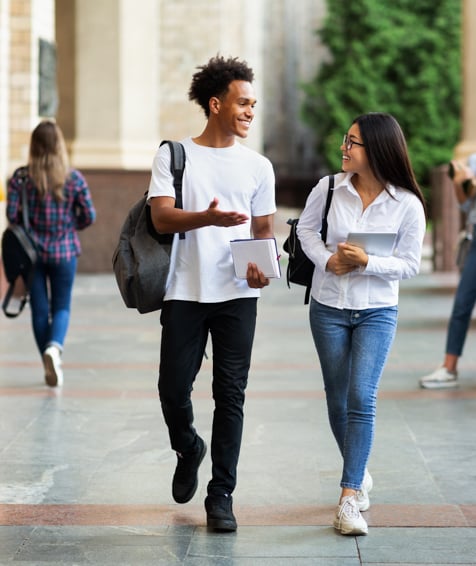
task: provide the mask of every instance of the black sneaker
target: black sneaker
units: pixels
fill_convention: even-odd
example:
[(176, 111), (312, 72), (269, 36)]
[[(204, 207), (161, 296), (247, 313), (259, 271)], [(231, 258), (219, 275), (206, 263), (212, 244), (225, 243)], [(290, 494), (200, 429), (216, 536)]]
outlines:
[(205, 500), (205, 507), (207, 514), (207, 527), (216, 531), (224, 531), (231, 532), (237, 530), (237, 525), (235, 517), (232, 510), (232, 495), (208, 495)]
[(172, 487), (172, 493), (174, 500), (178, 503), (185, 503), (191, 500), (197, 490), (198, 484), (198, 470), (207, 450), (206, 443), (197, 435), (197, 446), (193, 451), (182, 454), (177, 453), (177, 464), (173, 478)]

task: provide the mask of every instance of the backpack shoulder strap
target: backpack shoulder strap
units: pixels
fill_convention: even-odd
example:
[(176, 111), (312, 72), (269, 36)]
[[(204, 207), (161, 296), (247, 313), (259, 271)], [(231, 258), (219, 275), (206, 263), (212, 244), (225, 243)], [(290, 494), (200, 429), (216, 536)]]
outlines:
[(22, 212), (23, 224), (27, 233), (31, 232), (30, 231), (29, 215), (28, 200), (26, 185), (23, 182), (22, 187)]
[(324, 218), (327, 218), (328, 213), (332, 199), (333, 195), (333, 191), (335, 180), (334, 175), (330, 175), (329, 178), (329, 183), (327, 195), (326, 204), (324, 214)]
[[(327, 218), (331, 203), (333, 195), (333, 191), (335, 179), (333, 174), (329, 176), (329, 184), (328, 188), (326, 202), (322, 222), (321, 233), (321, 237), (324, 242), (326, 242), (327, 236), (327, 229), (328, 227)], [(308, 285), (306, 288), (304, 304), (308, 304), (310, 299), (311, 285)]]
[[(174, 187), (176, 195), (175, 207), (182, 209), (183, 207), (182, 192), (182, 183), (185, 166), (186, 156), (184, 148), (180, 142), (168, 140), (163, 140), (159, 146), (166, 144), (169, 146), (171, 156), (170, 169), (174, 179)], [(178, 238), (184, 239), (186, 234), (180, 233)]]
[(174, 186), (176, 193), (176, 208), (182, 208), (182, 183), (185, 166), (186, 157), (183, 145), (179, 142), (168, 140), (163, 140), (159, 146), (166, 144), (169, 146), (171, 157), (170, 169), (174, 179)]
[(334, 175), (329, 175), (329, 183), (326, 202), (322, 221), (321, 236), (323, 241), (326, 242), (327, 236), (327, 229), (328, 227), (327, 218), (333, 196), (334, 180), (335, 182)]

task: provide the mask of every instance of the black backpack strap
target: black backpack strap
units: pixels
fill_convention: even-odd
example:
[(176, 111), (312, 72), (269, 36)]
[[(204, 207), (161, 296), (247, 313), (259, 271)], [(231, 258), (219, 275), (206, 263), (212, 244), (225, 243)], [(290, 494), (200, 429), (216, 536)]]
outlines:
[[(183, 145), (179, 142), (167, 140), (163, 140), (159, 146), (166, 144), (169, 146), (171, 156), (170, 169), (174, 179), (174, 187), (176, 195), (175, 207), (178, 208), (183, 209), (182, 191), (182, 184), (186, 158), (185, 151)], [(179, 239), (185, 239), (185, 233), (179, 233)]]
[[(326, 242), (327, 236), (327, 231), (328, 225), (327, 218), (331, 203), (333, 195), (334, 182), (335, 180), (334, 175), (329, 175), (329, 183), (326, 201), (322, 222), (321, 233), (321, 237), (324, 242)], [(308, 285), (306, 288), (304, 304), (308, 304), (310, 299), (311, 285)]]
[(23, 224), (25, 229), (28, 235), (30, 233), (29, 212), (28, 204), (27, 189), (25, 184), (23, 182), (22, 189), (22, 212)]
[(329, 185), (328, 189), (326, 203), (323, 218), (322, 220), (321, 237), (324, 242), (326, 242), (328, 225), (327, 218), (331, 203), (333, 195), (334, 181), (334, 175), (329, 175)]
[(311, 285), (307, 286), (306, 288), (304, 302), (305, 305), (309, 304), (310, 295), (311, 289)]
[[(37, 245), (33, 236), (30, 225), (29, 218), (28, 193), (27, 192), (26, 181), (28, 174), (26, 168), (22, 168), (25, 172), (22, 178), (22, 217), (26, 238), (29, 241), (23, 244), (24, 249), (26, 250), (32, 263), (35, 264), (37, 260)], [(31, 270), (29, 275), (28, 288), (31, 286), (33, 275), (33, 270)], [(34, 247), (30, 250), (28, 244)]]

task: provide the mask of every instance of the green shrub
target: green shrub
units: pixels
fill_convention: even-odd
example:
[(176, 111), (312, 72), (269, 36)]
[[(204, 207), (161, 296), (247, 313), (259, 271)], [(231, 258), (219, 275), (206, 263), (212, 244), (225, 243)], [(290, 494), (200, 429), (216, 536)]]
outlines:
[(398, 120), (406, 136), (413, 165), (418, 179), (422, 186), (428, 185), (429, 170), (450, 160), (460, 135), (461, 67), (461, 2), (452, 0), (328, 0), (326, 18), (322, 29), (318, 33), (329, 52), (329, 60), (322, 65), (315, 80), (303, 87), (306, 93), (303, 111), (304, 120), (316, 131), (318, 142), (317, 150), (330, 171), (340, 170), (341, 156), (339, 149), (343, 135), (355, 117), (362, 113), (373, 111), (389, 112)]

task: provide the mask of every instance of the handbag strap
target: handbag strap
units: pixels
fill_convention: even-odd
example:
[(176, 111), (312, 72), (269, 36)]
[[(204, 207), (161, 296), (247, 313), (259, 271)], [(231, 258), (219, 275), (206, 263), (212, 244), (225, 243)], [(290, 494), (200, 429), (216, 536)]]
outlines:
[(22, 210), (23, 224), (27, 233), (28, 235), (30, 231), (29, 216), (28, 202), (27, 193), (27, 189), (25, 184), (23, 181), (22, 190)]

